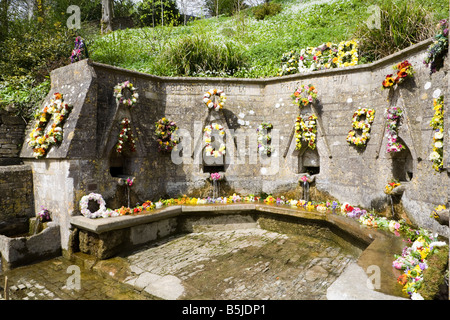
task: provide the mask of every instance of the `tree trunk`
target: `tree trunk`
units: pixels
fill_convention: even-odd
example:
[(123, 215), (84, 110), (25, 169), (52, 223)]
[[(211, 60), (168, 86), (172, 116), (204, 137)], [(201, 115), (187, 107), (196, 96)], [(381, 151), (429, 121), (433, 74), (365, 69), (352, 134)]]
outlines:
[(164, 21), (163, 14), (164, 16), (163, 4), (162, 0), (161, 0), (160, 4), (161, 2), (161, 26), (164, 26)]
[(7, 37), (8, 33), (8, 11), (10, 3), (10, 0), (0, 0), (0, 41), (2, 41)]
[(102, 12), (101, 29), (101, 33), (108, 33), (112, 31), (113, 8), (113, 0), (102, 0)]

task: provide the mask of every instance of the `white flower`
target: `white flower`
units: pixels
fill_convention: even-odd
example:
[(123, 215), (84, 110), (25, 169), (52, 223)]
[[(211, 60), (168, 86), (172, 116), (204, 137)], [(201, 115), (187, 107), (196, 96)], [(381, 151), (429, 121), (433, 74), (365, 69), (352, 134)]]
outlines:
[(429, 159), (430, 160), (435, 161), (433, 160), (438, 160), (440, 157), (439, 153), (438, 153), (435, 151), (434, 151), (430, 154)]
[(435, 131), (434, 138), (437, 140), (439, 140), (443, 138), (443, 133), (441, 131), (437, 131), (436, 133)]
[(424, 299), (419, 293), (415, 292), (413, 292), (411, 296), (411, 300), (424, 300)]
[(435, 143), (435, 147), (441, 149), (439, 148), (443, 148), (443, 142), (441, 141), (436, 141)]

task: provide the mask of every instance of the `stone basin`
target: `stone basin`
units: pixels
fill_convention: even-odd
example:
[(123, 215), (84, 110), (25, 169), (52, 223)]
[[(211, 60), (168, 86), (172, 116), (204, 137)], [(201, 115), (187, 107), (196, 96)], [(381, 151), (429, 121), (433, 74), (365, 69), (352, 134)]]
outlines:
[(36, 219), (30, 219), (29, 224), (29, 232), (25, 234), (11, 235), (0, 235), (0, 244), (1, 268), (3, 271), (12, 269), (21, 266), (33, 263), (39, 261), (59, 256), (61, 252), (60, 229), (59, 225), (52, 221), (36, 226)]
[[(352, 247), (360, 250), (355, 262), (350, 264), (327, 290), (327, 299), (408, 299), (396, 281), (401, 272), (392, 267), (395, 254), (400, 254), (405, 244), (401, 238), (385, 231), (364, 227), (356, 220), (335, 214), (312, 212), (283, 206), (260, 204), (240, 204), (220, 205), (216, 204), (196, 206), (187, 205), (171, 206), (151, 211), (147, 214), (131, 215), (100, 219), (89, 219), (82, 216), (71, 216), (71, 223), (79, 241), (79, 250), (98, 259), (108, 259), (143, 245), (182, 233), (198, 232), (215, 225), (227, 226), (227, 228), (239, 228), (258, 227), (264, 229), (274, 229), (276, 233), (280, 221), (289, 226), (287, 232), (295, 231), (296, 225), (315, 224), (329, 228), (337, 236), (332, 239), (343, 246)], [(314, 271), (320, 276), (320, 270), (312, 270), (309, 276)]]

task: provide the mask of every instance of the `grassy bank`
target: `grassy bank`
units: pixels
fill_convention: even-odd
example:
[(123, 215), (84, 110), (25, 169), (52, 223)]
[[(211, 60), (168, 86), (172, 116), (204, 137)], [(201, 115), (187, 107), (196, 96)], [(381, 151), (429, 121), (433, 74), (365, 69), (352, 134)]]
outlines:
[[(167, 76), (183, 75), (196, 76), (220, 76), (247, 77), (251, 78), (275, 76), (280, 66), (280, 60), (283, 53), (296, 49), (319, 45), (326, 42), (338, 43), (365, 34), (361, 30), (374, 12), (367, 9), (372, 5), (386, 5), (386, 1), (364, 0), (291, 0), (282, 2), (282, 10), (279, 14), (260, 20), (256, 20), (251, 9), (246, 10), (232, 17), (223, 17), (197, 20), (185, 26), (173, 27), (168, 26), (162, 27), (119, 30), (105, 36), (96, 38), (91, 45), (91, 57), (97, 61), (151, 74)], [(390, 0), (395, 6), (408, 4), (408, 8), (403, 8), (390, 18), (389, 23), (396, 26), (396, 30), (382, 30), (386, 33), (393, 34), (397, 39), (405, 36), (411, 32), (407, 29), (415, 26), (417, 18), (424, 13), (435, 25), (440, 19), (448, 17), (448, 0), (426, 0), (422, 1)], [(202, 64), (205, 56), (217, 62), (214, 67)], [(380, 33), (377, 37), (382, 41), (387, 35)], [(403, 39), (407, 45), (415, 40)], [(424, 11), (417, 10), (422, 6)]]

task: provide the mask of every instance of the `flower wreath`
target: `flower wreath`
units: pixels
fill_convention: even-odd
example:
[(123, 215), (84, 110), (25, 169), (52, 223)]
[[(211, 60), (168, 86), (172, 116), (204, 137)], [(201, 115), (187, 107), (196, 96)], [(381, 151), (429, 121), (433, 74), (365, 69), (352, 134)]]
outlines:
[(273, 129), (273, 125), (269, 122), (263, 122), (257, 129), (258, 150), (261, 154), (265, 154), (269, 155), (273, 152), (273, 147), (269, 144), (272, 138), (270, 133), (267, 131)]
[[(106, 203), (102, 196), (102, 195), (95, 193), (91, 193), (88, 195), (83, 196), (79, 203), (81, 212), (82, 215), (86, 217), (91, 219), (100, 217), (106, 209)], [(99, 205), (99, 209), (93, 213), (88, 209), (88, 205), (90, 200), (92, 200), (96, 201)]]
[(317, 122), (318, 117), (314, 114), (310, 116), (306, 121), (299, 115), (296, 120), (295, 127), (296, 147), (297, 151), (301, 149), (302, 145), (301, 141), (304, 140), (308, 143), (308, 147), (313, 150), (316, 148), (316, 144)]
[(386, 153), (394, 152), (398, 152), (405, 148), (405, 146), (398, 142), (398, 127), (400, 124), (401, 117), (403, 112), (401, 108), (394, 106), (386, 108), (385, 113), (387, 123), (386, 125), (387, 137), (388, 139)]
[(169, 152), (174, 149), (179, 142), (179, 140), (175, 133), (178, 128), (175, 122), (169, 120), (164, 117), (155, 123), (156, 130), (155, 128), (155, 133), (157, 137), (158, 147), (158, 152)]
[(298, 87), (298, 88), (291, 96), (294, 101), (294, 103), (298, 105), (300, 107), (305, 106), (305, 107), (310, 103), (314, 103), (317, 98), (317, 94), (318, 92), (316, 88), (312, 85), (302, 85)]
[[(63, 137), (63, 125), (66, 118), (71, 110), (71, 106), (64, 102), (62, 94), (58, 93), (55, 93), (49, 103), (44, 106), (43, 110), (37, 118), (38, 118), (28, 140), (28, 146), (33, 149), (33, 157), (38, 158), (45, 156), (50, 147), (62, 141)], [(49, 122), (53, 122), (49, 129), (45, 130)]]
[[(139, 96), (137, 92), (134, 92), (137, 90), (130, 81), (126, 81), (116, 85), (114, 88), (114, 94), (117, 103), (127, 105), (131, 107), (138, 102), (137, 101), (137, 100)], [(126, 99), (123, 94), (123, 90), (127, 88), (131, 91), (131, 98)]]
[(339, 43), (338, 47), (337, 62), (336, 61), (337, 67), (344, 67), (353, 66), (357, 65), (358, 61), (358, 50), (359, 42), (356, 40), (350, 40), (348, 41), (343, 41)]
[(121, 129), (118, 137), (118, 141), (116, 145), (116, 149), (117, 153), (122, 153), (125, 142), (129, 142), (129, 145), (131, 152), (136, 152), (135, 139), (133, 135), (130, 123), (130, 121), (128, 118), (124, 118), (121, 122)]
[(206, 156), (213, 156), (216, 158), (225, 155), (226, 151), (225, 152), (226, 147), (222, 140), (220, 145), (219, 150), (215, 150), (211, 144), (212, 129), (213, 130), (219, 131), (219, 135), (223, 137), (225, 135), (224, 128), (224, 127), (216, 123), (213, 123), (210, 125), (205, 126), (203, 140), (205, 144), (205, 148)]
[[(366, 108), (359, 108), (353, 115), (352, 123), (353, 129), (349, 131), (346, 141), (350, 144), (353, 144), (360, 147), (365, 147), (370, 137), (371, 124), (373, 123), (375, 115), (375, 110)], [(362, 130), (362, 137), (356, 137), (356, 130)], [(360, 116), (366, 116), (365, 120), (360, 120)]]
[(443, 154), (444, 122), (444, 97), (440, 96), (439, 98), (433, 100), (433, 104), (435, 112), (434, 116), (430, 122), (430, 126), (434, 129), (433, 142), (433, 150), (428, 158), (433, 162), (433, 168), (438, 172), (442, 171), (443, 165)]
[[(203, 101), (208, 108), (210, 109), (219, 110), (223, 108), (224, 104), (226, 101), (226, 97), (224, 91), (215, 89), (210, 89), (209, 91), (205, 93), (203, 97)], [(213, 97), (215, 95), (219, 97), (219, 101), (218, 103), (214, 103), (211, 99), (212, 95)]]

